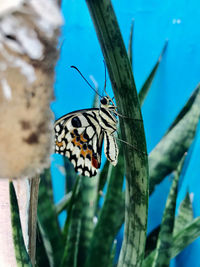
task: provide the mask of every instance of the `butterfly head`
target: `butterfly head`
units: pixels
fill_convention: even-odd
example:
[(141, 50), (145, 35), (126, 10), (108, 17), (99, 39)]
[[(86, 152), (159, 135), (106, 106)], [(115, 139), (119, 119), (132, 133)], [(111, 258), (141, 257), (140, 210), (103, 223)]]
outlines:
[(116, 110), (116, 107), (112, 99), (108, 96), (103, 96), (105, 97), (101, 98), (100, 103), (101, 101), (101, 107), (103, 107), (107, 109), (114, 110)]

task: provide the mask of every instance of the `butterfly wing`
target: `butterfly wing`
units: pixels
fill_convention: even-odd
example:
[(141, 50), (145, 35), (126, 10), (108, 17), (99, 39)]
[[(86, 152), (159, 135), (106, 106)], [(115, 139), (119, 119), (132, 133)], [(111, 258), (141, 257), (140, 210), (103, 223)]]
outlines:
[(55, 152), (63, 155), (67, 156), (74, 166), (76, 172), (82, 173), (82, 175), (91, 177), (96, 175), (97, 170), (100, 166), (101, 162), (101, 155), (102, 145), (104, 134), (99, 124), (98, 115), (99, 117), (99, 109), (89, 109), (85, 110), (82, 110), (70, 113), (62, 117), (55, 122)]
[(118, 152), (119, 154), (118, 147), (116, 141), (116, 140), (113, 134), (109, 134), (106, 130), (104, 133), (104, 152), (107, 158), (111, 163), (112, 165), (116, 166), (118, 158)]

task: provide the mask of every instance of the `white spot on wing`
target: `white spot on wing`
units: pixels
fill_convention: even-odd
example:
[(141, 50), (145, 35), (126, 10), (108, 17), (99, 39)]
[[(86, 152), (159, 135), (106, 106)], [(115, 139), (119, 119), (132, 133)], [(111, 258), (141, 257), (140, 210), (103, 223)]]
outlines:
[(57, 124), (55, 128), (58, 133), (60, 130), (60, 126), (58, 125)]
[(77, 170), (81, 175), (83, 171), (81, 168), (78, 168)]
[(87, 158), (85, 158), (85, 166), (88, 167), (89, 170), (91, 167), (91, 161)]
[(74, 167), (76, 167), (76, 163), (74, 159), (72, 159), (71, 162), (72, 163)]
[(84, 173), (84, 175), (90, 177), (90, 173), (86, 170)]
[(75, 146), (73, 150), (72, 154), (77, 156), (78, 157), (80, 153), (80, 148), (76, 146)]
[(69, 143), (68, 143), (66, 148), (67, 150), (71, 150), (72, 151), (74, 146), (73, 145), (71, 142)]
[(83, 168), (84, 164), (84, 159), (81, 157), (80, 157), (77, 162), (77, 166), (82, 166)]
[(94, 134), (94, 131), (92, 127), (90, 125), (88, 128), (87, 126), (86, 132), (90, 139)]
[(65, 137), (68, 141), (72, 139), (71, 136), (70, 132), (68, 132), (65, 136)]

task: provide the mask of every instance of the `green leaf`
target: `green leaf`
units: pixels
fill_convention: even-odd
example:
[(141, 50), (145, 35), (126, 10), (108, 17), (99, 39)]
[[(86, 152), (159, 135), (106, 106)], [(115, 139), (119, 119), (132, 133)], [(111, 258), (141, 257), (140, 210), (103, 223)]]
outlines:
[(61, 256), (63, 252), (63, 244), (64, 246), (63, 238), (58, 222), (58, 220), (53, 200), (53, 196), (51, 178), (50, 169), (46, 169), (41, 176), (40, 186), (39, 190), (38, 211), (38, 222), (42, 236), (44, 245), (45, 246), (49, 261), (52, 265), (58, 266), (60, 262)]
[(149, 90), (152, 84), (152, 83), (157, 71), (163, 56), (165, 52), (167, 47), (168, 41), (166, 41), (159, 57), (151, 72), (146, 80), (143, 85), (140, 91), (138, 96), (140, 101), (140, 105), (142, 106)]
[(174, 178), (173, 181), (168, 197), (164, 213), (160, 230), (157, 243), (156, 251), (153, 262), (152, 267), (157, 267), (161, 266), (164, 267), (168, 267), (170, 262), (171, 256), (171, 247), (173, 235), (173, 231), (175, 218), (176, 200), (177, 196), (178, 183), (183, 164), (185, 160), (185, 156), (184, 156), (179, 164), (177, 169), (174, 174)]
[(192, 222), (193, 218), (193, 214), (192, 203), (191, 203), (189, 194), (187, 191), (185, 198), (182, 202), (179, 208), (178, 216), (176, 217), (175, 222), (174, 231), (174, 235), (175, 235), (185, 227), (188, 223)]
[(56, 213), (57, 215), (61, 213), (62, 211), (66, 210), (70, 202), (72, 196), (72, 192), (70, 192), (65, 195), (64, 196), (55, 206)]
[(72, 195), (70, 199), (70, 201), (67, 207), (67, 219), (65, 223), (63, 232), (65, 237), (66, 240), (67, 238), (67, 237), (69, 229), (70, 219), (74, 203), (76, 202), (76, 199), (80, 189), (81, 177), (82, 176), (77, 175), (77, 177), (73, 188)]
[(91, 179), (87, 177), (82, 177), (81, 182), (81, 197), (80, 201), (82, 202), (81, 217), (81, 227), (79, 244), (78, 261), (78, 267), (84, 266), (88, 252), (95, 224), (94, 223), (95, 212), (96, 208), (97, 194), (97, 189), (99, 177), (97, 176)]
[(165, 136), (161, 140), (149, 155), (149, 162), (150, 182), (150, 186), (149, 190), (151, 195), (154, 190), (156, 185), (160, 183), (164, 178), (174, 170), (175, 170), (179, 162), (183, 155), (189, 148), (195, 136), (196, 130), (200, 117), (200, 86), (198, 85), (191, 97), (181, 111), (172, 126)]
[(75, 172), (73, 164), (71, 163), (67, 157), (63, 156), (64, 163), (64, 167), (66, 176), (66, 193), (67, 193), (71, 192), (76, 180), (77, 176), (76, 172)]
[(97, 206), (96, 211), (97, 209), (97, 214), (98, 212), (98, 205), (100, 198), (101, 197), (103, 193), (103, 189), (106, 183), (108, 175), (109, 165), (110, 167), (110, 162), (107, 160), (106, 160), (104, 165), (99, 175), (99, 181), (97, 193), (98, 193)]
[(120, 148), (120, 153), (118, 157), (118, 164), (114, 167), (110, 165), (108, 177), (108, 185), (107, 192), (105, 197), (104, 204), (101, 210), (96, 227), (95, 227), (87, 260), (86, 265), (87, 267), (91, 267), (96, 266), (94, 267), (108, 266), (110, 261), (110, 255), (112, 246), (114, 239), (122, 224), (124, 219), (124, 200), (122, 192), (122, 189), (124, 177), (124, 161), (122, 151)]
[(9, 183), (10, 197), (11, 219), (12, 228), (12, 232), (14, 245), (16, 259), (17, 265), (19, 267), (28, 267), (32, 266), (31, 261), (25, 246), (23, 235), (21, 225), (20, 217), (19, 213), (19, 209), (17, 199), (14, 187), (12, 182)]
[[(126, 190), (125, 231), (123, 243), (118, 266), (120, 267), (131, 266), (140, 266), (143, 259), (146, 236), (148, 201), (148, 166), (146, 150), (146, 144), (140, 107), (131, 67), (117, 21), (110, 0), (86, 0), (88, 5), (102, 50), (108, 69), (109, 74), (116, 101), (118, 112), (124, 116), (120, 118), (120, 126), (122, 134), (122, 139), (131, 145), (126, 145), (124, 149), (126, 176)], [(133, 149), (135, 146), (137, 150)]]
[(116, 254), (117, 240), (114, 240), (111, 252), (110, 259), (108, 266), (109, 267), (113, 267), (114, 265), (114, 259)]
[(160, 225), (159, 225), (151, 231), (148, 235), (146, 240), (145, 253), (145, 257), (147, 257), (156, 247), (158, 237), (160, 230)]
[(61, 266), (64, 267), (77, 267), (78, 250), (80, 237), (81, 223), (81, 216), (82, 206), (80, 188), (80, 181), (78, 184), (77, 190), (78, 192), (74, 195), (73, 204), (70, 214), (70, 217), (68, 218), (67, 219), (69, 223), (68, 227), (66, 243), (62, 260)]
[(37, 226), (37, 230), (36, 245), (37, 249), (36, 250), (36, 260), (37, 266), (53, 267), (54, 265), (54, 258), (53, 253), (52, 246), (48, 237), (45, 232), (45, 230), (47, 229), (43, 228), (38, 219)]
[[(199, 237), (200, 237), (200, 217), (196, 217), (192, 222), (188, 224), (180, 231), (174, 236), (173, 237), (171, 248), (171, 259), (175, 257), (184, 249), (189, 245), (196, 239)], [(144, 261), (142, 267), (151, 267), (155, 254), (155, 249)]]

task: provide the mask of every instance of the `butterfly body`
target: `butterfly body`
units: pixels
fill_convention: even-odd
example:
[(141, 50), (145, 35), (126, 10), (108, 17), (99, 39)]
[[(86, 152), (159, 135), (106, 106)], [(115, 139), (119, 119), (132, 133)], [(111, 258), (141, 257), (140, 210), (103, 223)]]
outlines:
[(96, 175), (97, 171), (100, 167), (101, 163), (101, 154), (103, 142), (104, 140), (104, 152), (107, 158), (114, 166), (117, 164), (118, 148), (114, 134), (117, 128), (116, 107), (110, 97), (106, 96), (101, 99), (100, 108), (84, 109), (69, 113), (59, 119), (55, 123), (55, 152), (68, 157), (74, 166), (76, 172), (78, 172), (83, 175), (91, 177)]

